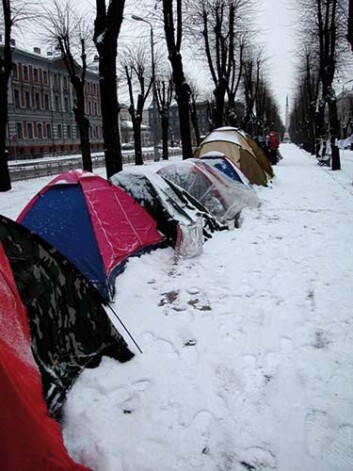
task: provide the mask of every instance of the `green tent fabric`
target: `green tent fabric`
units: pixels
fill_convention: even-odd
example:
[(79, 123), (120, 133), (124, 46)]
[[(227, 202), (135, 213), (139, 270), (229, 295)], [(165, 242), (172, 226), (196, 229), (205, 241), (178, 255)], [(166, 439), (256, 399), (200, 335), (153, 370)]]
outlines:
[(101, 295), (77, 270), (64, 256), (42, 239), (22, 226), (0, 215), (0, 239), (10, 263), (20, 297), (27, 310), (30, 328), (32, 352), (41, 372), (45, 397), (47, 402), (50, 415), (59, 419), (61, 408), (66, 397), (66, 393), (82, 370), (86, 367), (96, 367), (104, 354), (123, 362), (130, 360), (133, 356), (127, 345), (110, 321), (103, 307)]

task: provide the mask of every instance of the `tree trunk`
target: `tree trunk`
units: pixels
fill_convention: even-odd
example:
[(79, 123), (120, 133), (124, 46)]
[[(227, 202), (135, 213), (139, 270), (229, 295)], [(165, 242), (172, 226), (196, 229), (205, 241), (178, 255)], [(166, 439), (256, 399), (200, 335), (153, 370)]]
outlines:
[(353, 51), (353, 0), (349, 0), (348, 5), (348, 24), (347, 35), (347, 39), (351, 47), (352, 53)]
[(168, 160), (169, 154), (168, 142), (169, 124), (169, 120), (168, 115), (163, 115), (161, 118), (162, 138), (162, 147), (163, 145), (162, 154), (162, 159), (164, 160)]
[(201, 140), (199, 126), (197, 112), (195, 100), (195, 99), (192, 95), (191, 112), (191, 119), (195, 134), (196, 144), (198, 147), (200, 144)]
[(227, 82), (222, 80), (218, 85), (216, 89), (214, 90), (215, 102), (214, 116), (212, 117), (214, 124), (215, 128), (221, 127), (224, 126), (224, 119), (225, 99), (225, 95), (227, 88)]
[[(182, 147), (183, 159), (189, 158), (193, 156), (191, 140), (191, 132), (189, 110), (189, 95), (188, 86), (186, 91), (186, 84), (181, 84), (179, 93), (177, 98), (179, 113), (179, 119), (180, 131), (181, 135)], [(180, 87), (176, 86), (176, 90)]]
[(116, 58), (116, 48), (110, 47), (110, 54), (106, 51), (105, 55), (101, 57), (99, 69), (100, 73), (100, 85), (103, 131), (105, 159), (107, 178), (109, 178), (116, 173), (120, 172), (123, 168), (119, 128), (118, 123), (118, 110), (117, 89), (116, 66), (116, 59), (113, 60), (112, 57)]
[(91, 156), (90, 148), (89, 129), (90, 123), (88, 119), (85, 115), (84, 108), (84, 101), (83, 88), (82, 90), (82, 96), (80, 96), (80, 91), (76, 90), (77, 101), (77, 105), (74, 109), (75, 120), (79, 130), (80, 135), (80, 139), (83, 169), (90, 172), (93, 170)]
[(339, 149), (337, 145), (338, 133), (339, 125), (337, 113), (337, 106), (336, 99), (331, 98), (328, 102), (329, 115), (330, 129), (331, 156), (331, 170), (341, 170), (340, 155)]
[(135, 165), (139, 166), (144, 164), (142, 155), (141, 134), (141, 119), (139, 118), (133, 120), (134, 143), (135, 149)]
[(117, 41), (123, 19), (125, 0), (110, 0), (107, 9), (105, 0), (96, 0), (96, 15), (94, 31), (94, 40), (99, 56), (99, 65), (101, 105), (103, 128), (104, 149), (107, 178), (122, 170), (123, 162), (121, 150), (120, 137), (118, 121), (118, 110), (116, 66), (117, 48)]
[(6, 132), (8, 120), (8, 83), (11, 71), (12, 63), (12, 58), (10, 42), (12, 22), (10, 1), (6, 1), (2, 1), (3, 12), (4, 42), (3, 50), (0, 56), (0, 192), (4, 192), (11, 189), (11, 181), (8, 166), (8, 154), (6, 146)]
[(189, 108), (189, 100), (191, 92), (190, 88), (185, 79), (183, 68), (182, 57), (180, 52), (182, 29), (182, 15), (181, 10), (182, 4), (181, 0), (177, 0), (177, 38), (175, 38), (174, 18), (173, 9), (173, 0), (163, 0), (164, 26), (169, 58), (172, 68), (172, 73), (179, 113), (179, 119), (183, 158), (184, 159), (192, 157), (191, 130)]
[(8, 166), (8, 160), (7, 162), (8, 155), (6, 147), (6, 132), (8, 116), (7, 91), (7, 79), (5, 84), (5, 82), (2, 75), (0, 75), (0, 107), (1, 111), (0, 116), (0, 191), (3, 192), (7, 191), (11, 189), (11, 181)]

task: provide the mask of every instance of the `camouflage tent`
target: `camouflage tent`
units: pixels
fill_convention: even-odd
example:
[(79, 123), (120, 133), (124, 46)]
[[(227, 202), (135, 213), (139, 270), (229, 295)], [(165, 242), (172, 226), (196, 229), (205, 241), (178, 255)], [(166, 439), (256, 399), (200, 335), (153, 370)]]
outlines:
[(9, 263), (0, 241), (0, 390), (0, 462), (2, 471), (32, 471), (36, 470), (65, 471), (89, 471), (87, 468), (76, 463), (70, 458), (64, 445), (59, 424), (53, 419), (48, 417), (46, 404), (43, 398), (40, 373), (32, 355), (26, 309), (21, 302)]
[(20, 225), (0, 215), (0, 238), (11, 266), (16, 284), (22, 301), (27, 309), (31, 334), (33, 355), (41, 371), (45, 396), (50, 414), (58, 418), (67, 391), (71, 386), (76, 378), (85, 367), (94, 367), (98, 365), (102, 356), (106, 355), (124, 362), (134, 357), (124, 340), (111, 323), (102, 305), (102, 298), (99, 293), (62, 254), (39, 237)]

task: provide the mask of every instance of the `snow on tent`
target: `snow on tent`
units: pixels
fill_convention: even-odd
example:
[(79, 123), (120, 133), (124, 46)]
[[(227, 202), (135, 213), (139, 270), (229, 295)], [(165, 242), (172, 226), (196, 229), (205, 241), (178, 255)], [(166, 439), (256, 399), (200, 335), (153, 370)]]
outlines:
[(88, 469), (72, 461), (64, 447), (59, 424), (48, 416), (47, 409), (43, 396), (40, 374), (31, 352), (30, 339), (26, 310), (20, 299), (9, 262), (0, 242), (0, 385), (0, 421), (1, 425), (0, 446), (0, 462), (2, 471), (83, 471)]
[(158, 174), (180, 186), (190, 193), (197, 200), (223, 224), (228, 224), (231, 228), (233, 221), (237, 225), (241, 210), (245, 207), (254, 207), (258, 206), (258, 201), (255, 193), (244, 185), (234, 181), (221, 172), (199, 159), (188, 159), (167, 165), (158, 170)]
[(111, 184), (105, 179), (95, 174), (76, 170), (64, 173), (55, 178), (30, 201), (16, 220), (39, 235), (64, 254), (99, 290), (108, 302), (114, 295), (115, 277), (121, 271), (128, 256), (138, 254), (145, 250), (161, 243), (163, 239), (156, 229), (156, 223), (140, 205), (129, 195), (121, 189)]
[(124, 340), (116, 330), (107, 315), (102, 304), (103, 298), (94, 286), (57, 250), (38, 236), (19, 224), (0, 215), (0, 238), (9, 261), (21, 300), (26, 307), (29, 321), (33, 354), (42, 375), (44, 393), (48, 406), (50, 415), (59, 418), (61, 408), (66, 397), (66, 393), (82, 370), (86, 367), (96, 367), (104, 354), (122, 362), (127, 361), (133, 357)]
[(141, 204), (144, 209), (157, 221), (157, 229), (165, 235), (169, 244), (176, 248), (181, 255), (190, 257), (199, 254), (202, 249), (203, 239), (211, 238), (213, 231), (225, 229), (210, 212), (182, 188), (156, 174), (147, 175), (135, 169), (129, 169), (118, 173), (111, 178), (112, 183), (122, 188)]
[(194, 156), (198, 158), (211, 151), (217, 151), (223, 153), (239, 167), (253, 185), (254, 184), (266, 186), (269, 179), (273, 176), (273, 172), (269, 173), (262, 167), (246, 138), (241, 134), (237, 128), (227, 127), (221, 127), (223, 128), (218, 128), (209, 133), (196, 150)]

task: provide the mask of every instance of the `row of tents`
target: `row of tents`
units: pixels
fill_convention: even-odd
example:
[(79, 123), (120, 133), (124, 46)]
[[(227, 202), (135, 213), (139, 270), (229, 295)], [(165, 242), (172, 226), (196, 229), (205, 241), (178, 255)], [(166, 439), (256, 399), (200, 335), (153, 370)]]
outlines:
[(201, 252), (203, 244), (216, 231), (226, 230), (239, 224), (240, 212), (246, 207), (255, 207), (260, 203), (252, 184), (265, 185), (274, 173), (265, 156), (257, 156), (249, 137), (235, 128), (222, 128), (206, 138), (196, 152), (195, 158), (166, 164), (155, 173), (144, 173), (135, 168), (120, 172), (108, 180), (89, 172), (71, 171), (57, 176), (27, 203), (16, 222), (0, 215), (0, 270), (1, 379), (0, 416), (6, 436), (1, 439), (3, 470), (68, 469), (83, 469), (67, 456), (56, 421), (60, 419), (67, 391), (84, 368), (97, 366), (104, 354), (125, 363), (134, 356), (124, 339), (112, 324), (106, 311), (115, 294), (115, 278), (123, 270), (128, 258), (150, 250), (172, 245), (182, 256), (195, 256)]

